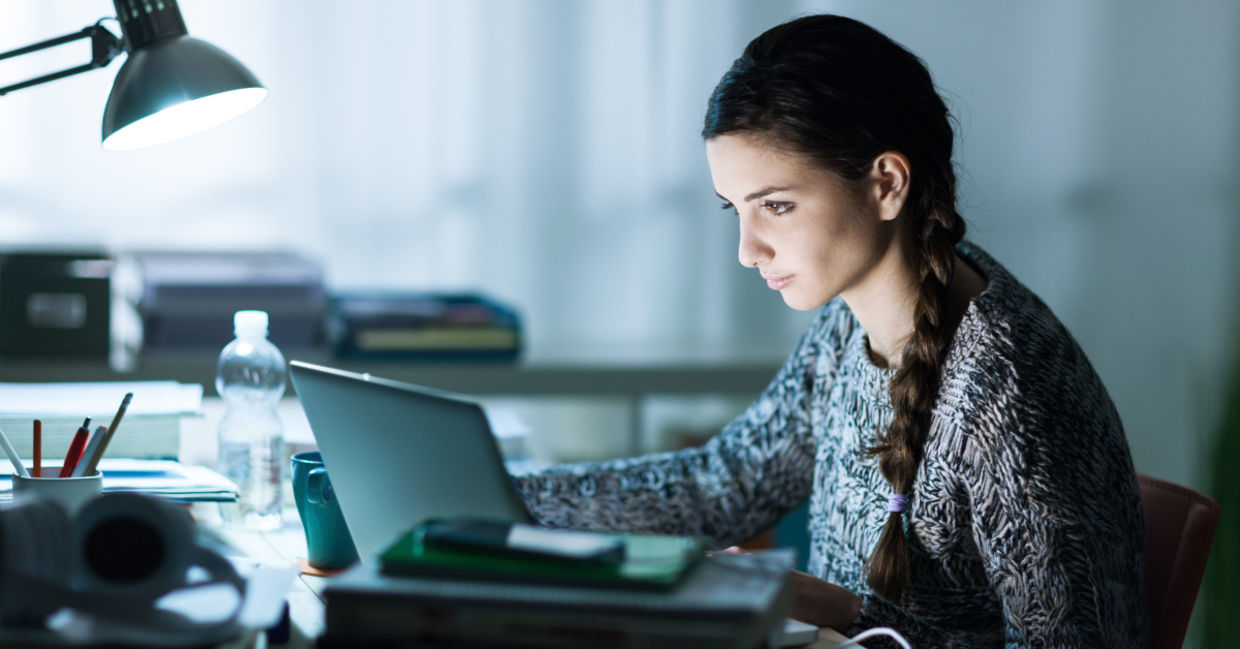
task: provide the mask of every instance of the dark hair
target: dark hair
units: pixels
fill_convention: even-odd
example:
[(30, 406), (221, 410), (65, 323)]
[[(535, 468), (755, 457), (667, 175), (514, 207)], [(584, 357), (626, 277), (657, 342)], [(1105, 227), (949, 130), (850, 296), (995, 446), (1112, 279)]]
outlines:
[[(914, 329), (889, 390), (895, 414), (889, 427), (869, 450), (895, 493), (911, 495), (930, 423), (949, 332), (946, 324), (947, 290), (952, 278), (955, 244), (964, 237), (965, 224), (955, 208), (955, 174), (952, 164), (953, 132), (948, 111), (921, 59), (874, 29), (853, 19), (830, 15), (812, 15), (778, 25), (754, 39), (719, 82), (710, 98), (702, 134), (707, 139), (728, 133), (753, 133), (852, 180), (866, 176), (876, 156), (889, 150), (903, 153), (911, 166), (909, 190), (901, 215), (914, 238), (920, 289), (914, 313)], [(900, 513), (890, 513), (869, 563), (869, 583), (878, 593), (894, 601), (902, 600), (911, 582), (910, 548)]]

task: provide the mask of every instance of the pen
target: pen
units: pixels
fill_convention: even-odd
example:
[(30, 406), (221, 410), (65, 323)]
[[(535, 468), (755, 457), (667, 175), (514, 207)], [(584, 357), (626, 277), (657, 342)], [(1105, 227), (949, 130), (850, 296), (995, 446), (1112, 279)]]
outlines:
[(42, 477), (41, 459), (42, 443), (42, 421), (36, 418), (33, 422), (33, 464), (32, 477), (38, 478)]
[(92, 457), (87, 458), (88, 462), (83, 475), (93, 475), (99, 462), (125, 413), (133, 397), (133, 393), (131, 392), (125, 395), (110, 425), (105, 429), (101, 440)]
[(0, 443), (13, 465), (17, 474), (23, 477), (31, 477), (24, 466), (14, 448), (5, 434), (0, 428)]
[(96, 429), (87, 442), (84, 450), (70, 477), (81, 477), (89, 475), (93, 473), (93, 469), (89, 468), (90, 463), (87, 459), (95, 456), (98, 448), (106, 434), (107, 430), (105, 426), (100, 425)]
[(77, 430), (72, 440), (68, 450), (65, 456), (64, 462), (58, 477), (62, 478), (71, 477), (76, 466), (80, 460), (89, 435), (85, 425)]

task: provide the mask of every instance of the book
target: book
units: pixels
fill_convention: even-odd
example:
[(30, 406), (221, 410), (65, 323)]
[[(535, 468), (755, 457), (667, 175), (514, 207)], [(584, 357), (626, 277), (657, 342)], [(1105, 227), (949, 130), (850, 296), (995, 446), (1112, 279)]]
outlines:
[(360, 563), (325, 586), (325, 631), (318, 646), (400, 646), (420, 642), (470, 645), (548, 647), (634, 647), (680, 649), (753, 649), (779, 634), (792, 601), (792, 586), (787, 566), (728, 555), (715, 555), (701, 560), (678, 587), (663, 592), (617, 588), (385, 575), (375, 567)]
[(181, 424), (184, 417), (201, 416), (202, 386), (171, 381), (106, 381), (100, 382), (26, 383), (0, 383), (0, 425), (20, 456), (30, 458), (33, 454), (31, 429), (34, 418), (42, 421), (42, 456), (47, 460), (62, 459), (75, 433), (86, 417), (91, 417), (94, 426), (110, 424), (124, 395), (131, 391), (135, 396), (107, 449), (107, 456), (154, 459), (176, 459), (179, 453)]
[[(625, 589), (668, 590), (680, 583), (703, 556), (704, 541), (692, 537), (626, 534), (613, 535), (623, 544), (623, 559), (616, 561), (582, 561), (549, 557), (513, 556), (447, 547), (437, 547), (424, 543), (428, 522), (408, 531), (379, 555), (380, 570), (384, 575), (433, 577), (502, 582), (535, 583), (595, 586)], [(561, 530), (543, 530), (549, 536)]]

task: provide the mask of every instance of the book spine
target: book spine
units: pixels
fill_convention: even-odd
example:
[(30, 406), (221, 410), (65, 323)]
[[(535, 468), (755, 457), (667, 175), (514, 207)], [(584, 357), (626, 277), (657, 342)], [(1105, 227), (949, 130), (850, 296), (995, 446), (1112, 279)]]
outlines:
[(366, 351), (398, 351), (432, 349), (442, 350), (471, 349), (514, 349), (520, 344), (517, 333), (510, 329), (491, 327), (462, 327), (457, 329), (441, 328), (411, 329), (364, 329), (355, 332), (355, 344), (358, 349)]

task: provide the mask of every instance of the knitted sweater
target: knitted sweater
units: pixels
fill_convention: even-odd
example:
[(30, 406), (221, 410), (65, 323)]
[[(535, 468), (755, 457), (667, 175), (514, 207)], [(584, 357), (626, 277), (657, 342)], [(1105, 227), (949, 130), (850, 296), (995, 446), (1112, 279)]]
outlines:
[(840, 298), (826, 304), (775, 378), (753, 404), (702, 447), (629, 459), (559, 466), (515, 480), (534, 518), (550, 526), (707, 536), (721, 547), (747, 540), (775, 524), (782, 516), (809, 499), (809, 573), (862, 595), (861, 617), (849, 634), (874, 626), (893, 626), (920, 649), (939, 647), (1131, 648), (1148, 646), (1143, 570), (1143, 512), (1132, 462), (1118, 414), (1082, 350), (1048, 307), (985, 252), (963, 243), (957, 250), (988, 282), (987, 288), (972, 300), (948, 348), (941, 385), (907, 515), (913, 575), (907, 599), (898, 605), (873, 593), (866, 583), (866, 565), (886, 517), (890, 488), (865, 450), (890, 423), (893, 412), (887, 389), (895, 372), (872, 364), (864, 330)]

